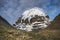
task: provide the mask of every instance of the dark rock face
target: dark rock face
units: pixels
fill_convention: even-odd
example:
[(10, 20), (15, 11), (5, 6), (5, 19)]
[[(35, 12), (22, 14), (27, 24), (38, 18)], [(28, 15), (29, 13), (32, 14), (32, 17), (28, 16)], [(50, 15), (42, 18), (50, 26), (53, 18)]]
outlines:
[(60, 29), (60, 13), (59, 15), (55, 17), (55, 18), (47, 28), (48, 29)]
[(17, 24), (21, 23), (21, 17), (16, 21), (16, 25)]
[(19, 18), (16, 23), (16, 24), (23, 23), (28, 24), (29, 23), (28, 19), (24, 19), (26, 20)]
[(45, 17), (41, 16), (37, 16), (37, 15), (30, 20), (31, 23), (37, 21), (37, 22), (44, 21), (44, 19), (41, 19)]
[[(16, 24), (18, 24), (22, 22), (23, 23), (28, 24), (28, 22), (30, 24), (34, 22), (44, 22), (44, 20), (46, 20), (44, 16), (41, 16), (35, 15), (35, 17), (33, 17), (30, 19), (30, 23), (28, 20), (28, 18), (24, 20), (25, 19), (21, 19), (21, 17), (17, 20)], [(46, 18), (49, 19), (49, 16), (47, 14)]]

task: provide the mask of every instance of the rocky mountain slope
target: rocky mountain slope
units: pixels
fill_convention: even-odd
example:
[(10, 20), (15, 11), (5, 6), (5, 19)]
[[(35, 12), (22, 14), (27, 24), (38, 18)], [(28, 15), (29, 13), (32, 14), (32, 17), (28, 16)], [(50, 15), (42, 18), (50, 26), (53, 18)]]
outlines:
[[(13, 28), (6, 20), (0, 16), (0, 28), (2, 29), (12, 29)], [(11, 28), (11, 27), (12, 27), (12, 28)]]
[(59, 15), (55, 17), (55, 18), (47, 28), (48, 29), (57, 29), (58, 30), (59, 29), (60, 31), (60, 13)]
[[(24, 31), (23, 30), (17, 30), (17, 29), (12, 28), (8, 23), (6, 20), (4, 20), (2, 17), (0, 17), (0, 40), (60, 40), (60, 30), (50, 30), (50, 29), (43, 29), (43, 30), (38, 29), (38, 30), (34, 30), (30, 32)], [(59, 19), (59, 18), (58, 19)], [(11, 27), (11, 28), (10, 27)]]

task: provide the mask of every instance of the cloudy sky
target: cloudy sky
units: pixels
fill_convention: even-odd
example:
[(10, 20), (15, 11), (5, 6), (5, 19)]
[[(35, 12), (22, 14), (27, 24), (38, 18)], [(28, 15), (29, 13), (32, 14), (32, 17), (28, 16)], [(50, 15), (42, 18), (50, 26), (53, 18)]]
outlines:
[(24, 11), (31, 8), (36, 7), (42, 8), (49, 16), (52, 21), (60, 12), (60, 0), (0, 0), (0, 16), (1, 16), (7, 20), (10, 24), (13, 24), (20, 16)]

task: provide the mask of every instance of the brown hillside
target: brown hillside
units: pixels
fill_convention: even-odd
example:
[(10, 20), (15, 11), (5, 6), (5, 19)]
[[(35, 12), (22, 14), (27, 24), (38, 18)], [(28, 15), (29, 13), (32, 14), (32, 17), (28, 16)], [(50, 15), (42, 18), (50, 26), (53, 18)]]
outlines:
[(60, 29), (60, 13), (59, 15), (55, 17), (55, 18), (47, 28), (48, 29)]

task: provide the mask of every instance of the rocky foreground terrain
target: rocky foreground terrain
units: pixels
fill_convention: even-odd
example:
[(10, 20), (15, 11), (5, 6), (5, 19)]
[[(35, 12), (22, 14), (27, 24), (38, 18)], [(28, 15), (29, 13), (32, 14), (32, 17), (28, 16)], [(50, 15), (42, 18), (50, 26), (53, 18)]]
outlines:
[(31, 32), (24, 31), (22, 30), (18, 30), (14, 28), (10, 25), (9, 24), (9, 23), (0, 16), (0, 40), (60, 40), (60, 13), (51, 23), (46, 29), (40, 30), (41, 29), (31, 31)]

